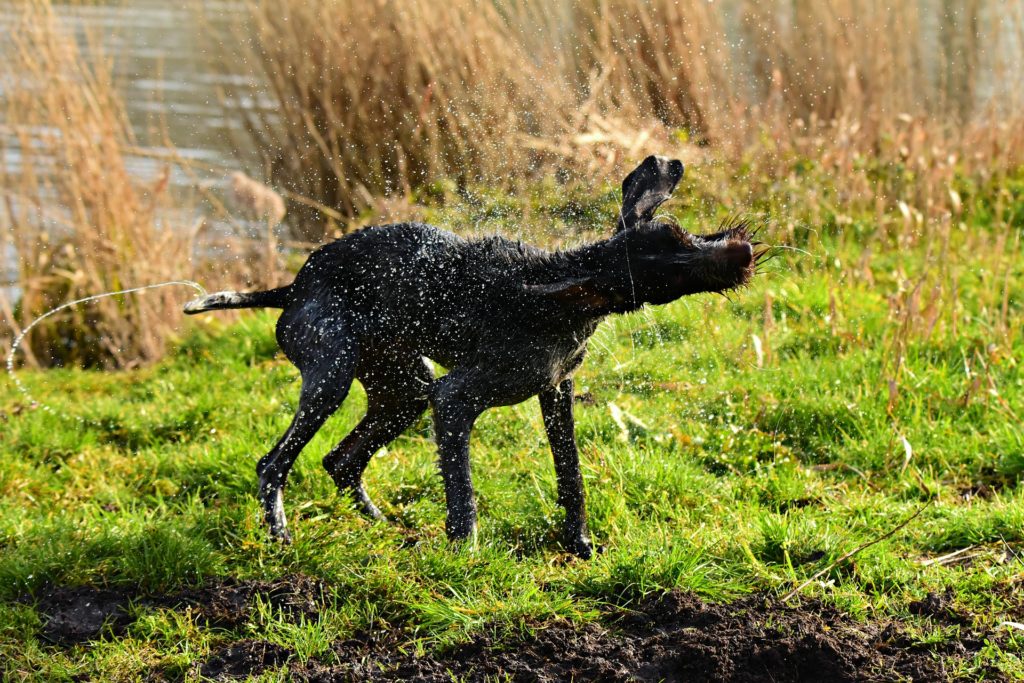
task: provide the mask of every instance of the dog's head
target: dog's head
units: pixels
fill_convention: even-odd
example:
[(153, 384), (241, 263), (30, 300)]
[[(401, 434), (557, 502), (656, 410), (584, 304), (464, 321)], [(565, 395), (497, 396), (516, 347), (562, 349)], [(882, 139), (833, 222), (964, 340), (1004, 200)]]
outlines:
[(718, 232), (707, 235), (691, 234), (671, 222), (648, 222), (624, 233), (630, 278), (635, 300), (643, 303), (664, 304), (686, 295), (704, 292), (725, 292), (745, 285), (753, 277), (759, 254), (755, 253), (750, 227), (745, 221), (740, 220)]
[(623, 181), (623, 203), (614, 236), (606, 242), (607, 248), (596, 271), (585, 277), (547, 286), (545, 290), (567, 303), (600, 312), (619, 312), (634, 309), (645, 303), (664, 304), (685, 295), (703, 292), (723, 292), (745, 285), (753, 276), (760, 253), (754, 252), (753, 232), (746, 220), (736, 220), (719, 231), (708, 235), (691, 234), (680, 227), (670, 218), (655, 217), (656, 209), (669, 199), (683, 176), (684, 168), (680, 161), (650, 155)]
[(623, 181), (623, 205), (615, 237), (625, 242), (631, 285), (637, 302), (663, 304), (685, 295), (701, 292), (722, 292), (745, 285), (753, 275), (757, 260), (748, 224), (742, 219), (714, 234), (696, 235), (683, 230), (671, 218), (657, 219), (654, 211), (671, 196), (683, 175), (683, 164), (679, 161), (650, 155)]

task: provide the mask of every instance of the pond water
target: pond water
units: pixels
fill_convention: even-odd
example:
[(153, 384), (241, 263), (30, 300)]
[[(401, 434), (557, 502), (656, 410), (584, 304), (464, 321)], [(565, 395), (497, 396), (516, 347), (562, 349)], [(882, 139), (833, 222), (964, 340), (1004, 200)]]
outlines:
[[(225, 175), (225, 170), (239, 167), (234, 142), (244, 146), (239, 123), (223, 115), (220, 90), (225, 86), (251, 86), (251, 92), (258, 92), (253, 76), (233, 73), (214, 61), (216, 52), (203, 36), (195, 10), (152, 0), (133, 0), (127, 3), (54, 6), (58, 14), (83, 41), (88, 34), (101, 36), (104, 50), (114, 58), (115, 72), (134, 129), (145, 151), (157, 154), (164, 152), (163, 139), (165, 130), (181, 157), (194, 163), (194, 168), (203, 177), (213, 178)], [(204, 13), (214, 28), (225, 32), (242, 16), (243, 8), (238, 2), (203, 2)], [(0, 30), (6, 31), (18, 15), (17, 2), (3, 0), (0, 5)], [(161, 164), (146, 154), (131, 161), (142, 176), (154, 175)], [(246, 103), (250, 106), (269, 105), (254, 96)], [(192, 182), (179, 173), (171, 179), (175, 183)]]
[[(55, 5), (56, 13), (84, 44), (88, 36), (99, 37), (106, 54), (113, 58), (114, 70), (141, 153), (127, 159), (130, 174), (143, 180), (154, 179), (169, 168), (171, 190), (180, 192), (199, 183), (209, 188), (224, 188), (229, 172), (247, 165), (244, 136), (239, 121), (223, 115), (222, 100), (224, 86), (250, 93), (242, 105), (269, 107), (273, 105), (259, 97), (258, 81), (250, 75), (234, 73), (215, 61), (216, 50), (207, 41), (194, 8), (151, 0), (133, 0), (123, 3), (79, 5)], [(207, 1), (201, 6), (212, 28), (227, 34), (244, 14), (240, 3)], [(15, 280), (18, 254), (6, 243), (0, 253), (0, 292), (15, 300), (19, 294), (16, 288), (2, 286)], [(0, 41), (19, 18), (19, 3), (14, 0), (0, 0)], [(1, 162), (9, 169), (16, 169), (22, 161), (16, 144), (4, 145)], [(173, 142), (175, 153), (188, 163), (189, 172), (164, 160), (167, 137)], [(189, 226), (193, 219), (190, 215), (180, 222)], [(195, 212), (202, 207), (193, 207), (184, 211)]]

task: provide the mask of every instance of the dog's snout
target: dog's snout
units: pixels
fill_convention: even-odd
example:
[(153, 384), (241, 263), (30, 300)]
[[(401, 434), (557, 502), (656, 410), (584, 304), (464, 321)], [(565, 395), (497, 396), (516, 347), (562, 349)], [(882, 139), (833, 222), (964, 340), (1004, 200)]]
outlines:
[(668, 164), (668, 170), (671, 178), (677, 183), (683, 176), (684, 172), (684, 166), (681, 161), (673, 159)]
[(752, 245), (748, 242), (737, 242), (730, 243), (723, 248), (722, 254), (725, 259), (736, 266), (741, 268), (745, 268), (749, 266), (753, 259), (753, 250)]

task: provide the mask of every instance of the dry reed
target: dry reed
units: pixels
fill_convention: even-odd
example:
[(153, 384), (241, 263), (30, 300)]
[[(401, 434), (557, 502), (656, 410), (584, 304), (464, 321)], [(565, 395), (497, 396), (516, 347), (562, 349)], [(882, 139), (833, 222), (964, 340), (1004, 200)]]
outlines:
[[(88, 58), (45, 0), (32, 0), (20, 6), (21, 14), (1, 52), (0, 79), (4, 84), (6, 160), (0, 168), (1, 216), (20, 262), (16, 281), (22, 295), (16, 307), (6, 303), (0, 311), (6, 324), (16, 333), (44, 311), (63, 303), (92, 294), (189, 276), (190, 234), (166, 223), (168, 171), (145, 183), (130, 175), (125, 151), (133, 145), (133, 136), (112, 78), (111, 62), (97, 44), (90, 44)], [(106, 299), (71, 309), (33, 330), (24, 349), (26, 362), (33, 365), (76, 364), (126, 368), (160, 358), (167, 339), (178, 330), (180, 291), (164, 289), (142, 295)]]
[(586, 79), (573, 84), (576, 89), (597, 100), (602, 114), (634, 122), (657, 121), (669, 129), (681, 131), (685, 138), (704, 142), (720, 139), (727, 134), (732, 118), (730, 108), (737, 96), (730, 77), (731, 54), (720, 11), (711, 3), (701, 0), (651, 0), (647, 2), (632, 0), (594, 0), (571, 3), (573, 24), (572, 31), (575, 75)]
[[(521, 131), (546, 136), (555, 132), (560, 105), (559, 83), (548, 78), (544, 65), (515, 40), (516, 16), (503, 15), (491, 0), (461, 0), (453, 3), (333, 0), (313, 3), (252, 1), (250, 31), (225, 40), (231, 63), (259, 63), (276, 107), (273, 112), (234, 109), (244, 117), (273, 184), (351, 216), (368, 206), (377, 195), (400, 193), (440, 176), (487, 182), (530, 164), (530, 155), (512, 155), (497, 140), (513, 141)], [(320, 212), (296, 202), (288, 210), (297, 219)]]
[[(935, 7), (926, 22), (920, 3), (884, 3), (879, 0), (772, 1), (564, 0), (560, 2), (481, 0), (412, 0), (285, 2), (250, 0), (248, 22), (229, 37), (219, 36), (225, 65), (258, 64), (274, 106), (271, 112), (232, 107), (248, 120), (249, 139), (238, 143), (257, 149), (271, 182), (308, 201), (292, 203), (306, 240), (324, 236), (325, 214), (309, 207), (322, 204), (350, 218), (373, 206), (377, 195), (409, 195), (411, 189), (445, 178), (513, 187), (520, 177), (555, 170), (591, 181), (621, 172), (623, 164), (654, 148), (735, 165), (755, 158), (773, 178), (793, 156), (827, 157), (838, 148), (837, 178), (858, 154), (896, 163), (906, 162), (904, 138), (910, 121), (932, 138), (969, 139), (993, 120), (988, 103), (997, 102), (1001, 115), (1015, 110), (995, 85), (1024, 55), (1020, 36), (1007, 36), (1014, 24), (993, 0), (971, 0)], [(874, 188), (853, 177), (850, 191), (867, 194)], [(998, 162), (1022, 159), (1016, 147), (1001, 154)], [(966, 148), (945, 143), (942, 147), (964, 159)], [(712, 145), (703, 151), (678, 141)]]
[[(777, 210), (776, 240), (814, 249), (815, 230), (825, 228), (864, 248), (862, 263), (848, 266), (851, 276), (872, 278), (871, 251), (916, 246), (944, 256), (970, 202), (963, 189), (993, 187), (1024, 161), (1024, 119), (1016, 94), (997, 85), (1024, 65), (1024, 10), (1001, 13), (995, 0), (944, 3), (949, 13), (925, 16), (925, 5), (864, 0), (791, 1), (611, 0), (465, 0), (293, 1), (247, 0), (248, 21), (220, 39), (222, 60), (232, 72), (254, 65), (273, 110), (243, 108), (243, 92), (225, 93), (230, 112), (243, 118), (248, 135), (236, 144), (255, 150), (262, 164), (258, 177), (283, 190), (297, 238), (310, 243), (387, 205), (415, 211), (416, 189), (442, 179), (515, 189), (521, 179), (558, 170), (560, 177), (591, 183), (620, 176), (624, 165), (653, 150), (699, 161), (689, 185), (695, 206)], [(101, 49), (91, 43), (87, 59), (55, 18), (47, 0), (30, 0), (4, 48), (5, 122), (21, 163), (0, 169), (4, 212), (20, 263), (21, 300), (15, 311), (4, 305), (3, 318), (15, 330), (46, 308), (86, 294), (183, 276), (191, 251), (189, 231), (167, 225), (169, 196), (163, 179), (142, 183), (129, 175), (125, 161), (134, 141)], [(176, 327), (176, 293), (166, 291), (127, 300), (108, 300), (73, 313), (32, 338), (28, 361), (48, 363), (47, 357), (123, 367), (157, 358)], [(907, 276), (891, 303), (899, 329), (926, 336), (956, 329), (957, 273), (933, 271)], [(997, 235), (1015, 219), (996, 194), (992, 232), (953, 240), (991, 255), (991, 267), (1010, 283), (1012, 258), (1020, 245), (998, 243)], [(996, 287), (985, 305), (1006, 319), (1008, 285)], [(873, 213), (874, 227), (842, 231)], [(893, 357), (898, 358), (905, 333), (893, 337)]]

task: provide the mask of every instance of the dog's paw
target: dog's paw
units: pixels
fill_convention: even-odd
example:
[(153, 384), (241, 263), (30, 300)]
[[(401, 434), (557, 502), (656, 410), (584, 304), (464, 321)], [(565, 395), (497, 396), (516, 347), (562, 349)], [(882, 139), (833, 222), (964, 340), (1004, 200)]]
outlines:
[(279, 529), (270, 529), (269, 534), (271, 541), (274, 541), (283, 545), (290, 545), (293, 539), (287, 528), (281, 528)]
[(378, 522), (386, 522), (387, 520), (380, 510), (372, 501), (367, 494), (363, 486), (359, 486), (358, 488), (350, 489), (349, 494), (352, 501), (352, 506), (358, 513), (371, 520)]
[[(584, 560), (592, 559), (595, 549), (591, 541), (586, 536), (580, 536), (570, 540), (565, 543), (565, 547), (568, 552)], [(597, 553), (603, 552), (603, 546), (597, 546)]]

